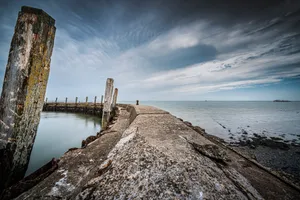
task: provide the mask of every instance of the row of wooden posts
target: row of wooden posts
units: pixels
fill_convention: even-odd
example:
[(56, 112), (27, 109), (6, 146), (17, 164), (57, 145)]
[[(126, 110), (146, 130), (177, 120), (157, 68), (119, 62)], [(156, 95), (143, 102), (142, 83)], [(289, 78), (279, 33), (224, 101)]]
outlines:
[[(113, 103), (114, 102), (116, 105), (118, 93), (118, 88), (115, 88), (114, 94), (113, 98), (114, 97)], [(97, 102), (97, 96), (95, 96), (94, 99), (94, 104), (98, 103)], [(65, 100), (65, 104), (69, 103), (68, 102), (68, 98), (66, 96)], [(75, 100), (75, 104), (79, 103), (78, 102), (78, 97), (76, 97)], [(101, 97), (101, 106), (103, 103), (103, 94)], [(57, 105), (58, 101), (58, 97), (56, 97), (55, 102)], [(136, 105), (139, 105), (139, 100), (136, 100)], [(48, 102), (48, 98), (46, 98), (45, 103), (46, 105)], [(86, 99), (85, 103), (88, 103), (88, 97), (86, 97)]]
[[(94, 99), (94, 104), (98, 103), (97, 102), (97, 96), (95, 96)], [(65, 100), (65, 104), (69, 103), (68, 102), (68, 97), (66, 97)], [(76, 97), (75, 100), (75, 104), (79, 103), (78, 102), (78, 97)], [(101, 97), (101, 102), (99, 103), (103, 104), (103, 94)], [(58, 98), (57, 96), (54, 102), (57, 103), (58, 103)], [(45, 99), (45, 104), (49, 103), (48, 102), (48, 98)], [(88, 97), (86, 97), (86, 99), (85, 103), (88, 103)], [(115, 90), (118, 90), (116, 87)]]
[[(105, 95), (104, 97), (102, 94), (101, 99), (101, 107), (103, 104), (102, 115), (102, 121), (101, 125), (102, 129), (106, 129), (107, 127), (107, 125), (111, 117), (111, 113), (113, 112), (116, 107), (117, 103), (118, 92), (118, 88), (115, 88), (114, 90), (114, 81), (112, 78), (108, 78), (106, 82)], [(58, 105), (59, 105), (58, 98), (56, 97), (54, 105), (55, 109), (54, 108), (55, 112)], [(68, 98), (66, 97), (63, 107), (68, 107)], [(94, 108), (96, 108), (97, 100), (97, 96), (95, 96), (94, 101)], [(76, 97), (75, 100), (75, 108), (77, 107), (78, 103), (78, 97)], [(87, 112), (88, 98), (88, 97), (86, 97), (85, 106), (86, 104), (86, 110)], [(48, 105), (48, 98), (46, 98), (45, 103), (46, 108)], [(65, 109), (66, 111), (68, 110), (66, 109)], [(104, 104), (103, 102), (104, 99)]]

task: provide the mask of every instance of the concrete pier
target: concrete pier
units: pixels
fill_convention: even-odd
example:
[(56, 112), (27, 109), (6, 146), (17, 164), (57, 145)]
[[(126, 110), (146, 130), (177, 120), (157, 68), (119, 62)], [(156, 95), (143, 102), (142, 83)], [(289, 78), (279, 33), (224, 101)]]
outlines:
[(103, 109), (102, 122), (102, 129), (105, 130), (110, 119), (110, 115), (112, 110), (112, 99), (113, 87), (114, 80), (112, 78), (108, 78), (106, 82), (106, 86), (105, 93)]
[(49, 74), (52, 51), (54, 43), (55, 31), (55, 20), (42, 10), (28, 7), (23, 7), (19, 13), (12, 40), (5, 74), (0, 103), (0, 191), (4, 188), (23, 178), (25, 174), (40, 118), (40, 113), (43, 106), (46, 88)]
[(165, 111), (151, 106), (118, 105), (117, 118), (113, 124), (92, 140), (82, 149), (71, 149), (61, 157), (57, 170), (34, 187), (16, 198), (17, 200), (26, 199), (134, 199), (268, 199), (297, 199), (300, 194), (300, 190), (286, 183), (258, 165), (253, 161), (249, 160), (227, 147), (214, 140), (200, 128), (184, 122)]

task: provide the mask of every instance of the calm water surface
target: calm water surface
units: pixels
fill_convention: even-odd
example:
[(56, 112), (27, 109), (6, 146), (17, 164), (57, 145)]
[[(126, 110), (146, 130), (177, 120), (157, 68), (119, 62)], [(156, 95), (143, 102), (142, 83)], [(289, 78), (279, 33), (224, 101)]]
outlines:
[[(205, 102), (201, 101), (141, 101), (140, 105), (151, 105), (168, 111), (174, 115), (201, 127), (206, 129), (206, 132), (224, 139), (229, 142), (234, 142), (247, 138), (252, 138), (254, 133), (268, 137), (276, 137), (287, 143), (300, 143), (300, 102), (282, 102), (278, 103), (274, 102), (217, 102), (209, 101)], [(100, 129), (100, 119), (95, 117), (80, 114), (47, 112), (42, 113), (37, 136), (33, 149), (27, 173), (28, 174), (34, 171), (54, 157), (58, 158), (71, 147), (80, 147), (82, 140), (91, 135), (95, 135)], [(122, 102), (125, 103), (136, 103), (134, 102)], [(247, 135), (241, 133), (246, 131)]]
[[(220, 137), (229, 142), (233, 142), (241, 139), (245, 137), (252, 138), (254, 133), (261, 135), (280, 138), (287, 143), (300, 143), (300, 102), (245, 102), (239, 101), (239, 102), (195, 101), (145, 101), (147, 102), (140, 101), (140, 105), (151, 105), (168, 111), (174, 115), (201, 127), (206, 129), (207, 133)], [(245, 130), (248, 134), (241, 134)]]
[(56, 112), (42, 112), (37, 134), (35, 142), (33, 148), (28, 169), (26, 175), (30, 174), (51, 160), (53, 157), (58, 158), (64, 154), (69, 148), (76, 147), (81, 147), (81, 141), (91, 135), (95, 135), (100, 129), (100, 119), (97, 117), (88, 115), (80, 114)]

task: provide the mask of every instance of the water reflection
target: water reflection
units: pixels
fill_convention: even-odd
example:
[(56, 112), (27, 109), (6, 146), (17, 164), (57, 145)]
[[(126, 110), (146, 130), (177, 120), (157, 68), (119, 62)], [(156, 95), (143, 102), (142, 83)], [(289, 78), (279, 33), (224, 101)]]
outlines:
[(77, 113), (48, 112), (42, 112), (37, 134), (35, 142), (33, 148), (28, 169), (26, 175), (30, 174), (53, 158), (54, 157), (58, 158), (66, 152), (69, 148), (76, 147), (81, 147), (81, 141), (87, 137), (91, 135), (95, 135), (101, 128), (100, 126), (101, 122), (99, 117)]

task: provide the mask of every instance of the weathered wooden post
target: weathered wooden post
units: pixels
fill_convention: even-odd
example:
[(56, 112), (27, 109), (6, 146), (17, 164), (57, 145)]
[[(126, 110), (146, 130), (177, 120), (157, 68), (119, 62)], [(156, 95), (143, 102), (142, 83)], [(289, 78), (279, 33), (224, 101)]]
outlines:
[(116, 106), (118, 93), (118, 88), (115, 88), (113, 96), (112, 106), (113, 110)]
[(51, 56), (54, 43), (55, 29), (55, 20), (42, 10), (28, 7), (22, 7), (21, 11), (19, 12), (14, 35), (12, 40), (2, 90), (0, 102), (0, 191), (23, 178), (27, 169), (33, 144), (35, 139), (37, 129), (40, 119), (40, 113), (42, 110), (49, 73)]
[(108, 78), (106, 82), (105, 96), (104, 99), (103, 113), (102, 118), (102, 128), (103, 130), (107, 128), (108, 121), (109, 123), (111, 109), (112, 99), (113, 86), (114, 80), (112, 78)]
[(88, 111), (88, 96), (86, 97), (85, 108), (85, 113), (89, 112)]
[(65, 111), (69, 110), (68, 109), (67, 106), (68, 108), (67, 103), (68, 98), (66, 96), (65, 103)]
[(97, 113), (96, 112), (96, 105), (97, 101), (97, 97), (96, 95), (94, 99), (94, 103), (93, 114)]
[(76, 97), (75, 100), (75, 105), (74, 112), (77, 112), (77, 107), (78, 97)]
[(56, 112), (57, 106), (58, 96), (57, 98), (56, 96), (55, 105), (55, 107), (54, 108)]
[(103, 94), (101, 97), (101, 106), (103, 103)]
[(45, 103), (46, 105), (48, 101), (48, 98), (46, 98)]
[(139, 100), (136, 100), (136, 105), (139, 105)]

